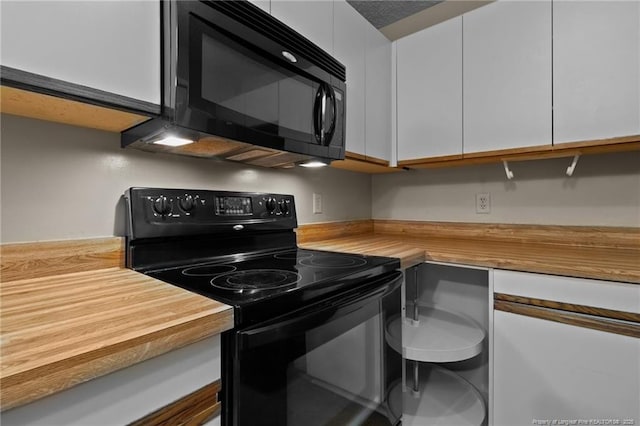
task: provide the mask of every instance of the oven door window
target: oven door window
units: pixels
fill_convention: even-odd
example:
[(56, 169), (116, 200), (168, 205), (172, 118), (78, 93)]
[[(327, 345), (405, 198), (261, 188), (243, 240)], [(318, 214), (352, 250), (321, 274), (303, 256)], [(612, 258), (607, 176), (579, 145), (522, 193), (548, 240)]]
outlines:
[[(326, 426), (331, 425), (397, 425), (400, 415), (392, 413), (388, 408), (387, 395), (392, 381), (401, 379), (401, 359), (384, 341), (383, 325), (388, 314), (384, 308), (391, 303), (378, 299), (359, 306), (352, 306), (340, 315), (332, 308), (282, 320), (278, 323), (239, 333), (239, 347), (234, 376), (238, 379), (234, 392), (234, 425)], [(384, 298), (392, 297), (400, 305), (399, 290)]]
[(233, 36), (206, 24), (193, 15), (190, 19), (190, 48), (191, 56), (189, 66), (189, 106), (204, 113), (219, 123), (233, 123), (245, 128), (266, 133), (308, 142), (315, 141), (314, 108), (318, 94), (323, 85), (286, 68), (262, 52), (238, 41)]

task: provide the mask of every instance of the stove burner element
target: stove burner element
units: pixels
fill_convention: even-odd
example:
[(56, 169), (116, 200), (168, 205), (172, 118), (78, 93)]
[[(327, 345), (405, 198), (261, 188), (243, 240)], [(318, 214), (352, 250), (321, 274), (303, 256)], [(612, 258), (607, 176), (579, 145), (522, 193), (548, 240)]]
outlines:
[(235, 271), (237, 269), (235, 266), (227, 265), (205, 265), (203, 266), (198, 266), (185, 269), (182, 272), (183, 275), (188, 276), (212, 276)]
[(276, 254), (275, 253), (274, 258), (278, 259), (287, 260), (293, 260), (304, 259), (309, 258), (313, 256), (313, 253), (308, 253), (292, 252), (290, 253), (286, 253)]
[(301, 275), (290, 271), (270, 269), (255, 269), (250, 270), (231, 272), (221, 275), (211, 280), (212, 285), (219, 288), (238, 292), (251, 291), (260, 291), (280, 288), (293, 285), (301, 280)]
[(364, 265), (368, 262), (364, 259), (355, 256), (335, 255), (326, 255), (324, 256), (319, 256), (310, 258), (306, 258), (300, 261), (301, 266), (302, 265), (313, 267), (332, 268), (343, 268), (356, 267)]

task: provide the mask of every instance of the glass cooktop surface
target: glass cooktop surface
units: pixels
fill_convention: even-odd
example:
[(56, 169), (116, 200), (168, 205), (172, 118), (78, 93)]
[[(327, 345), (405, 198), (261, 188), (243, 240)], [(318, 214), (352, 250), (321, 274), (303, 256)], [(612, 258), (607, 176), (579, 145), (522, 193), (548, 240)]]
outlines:
[(270, 254), (226, 256), (207, 262), (154, 270), (145, 272), (150, 276), (233, 306), (239, 309), (251, 305), (253, 310), (269, 301), (270, 308), (275, 308), (274, 304), (288, 301), (289, 305), (303, 304), (316, 297), (329, 294), (341, 288), (358, 285), (368, 278), (374, 277), (399, 268), (399, 260), (390, 258), (301, 249), (293, 249)]

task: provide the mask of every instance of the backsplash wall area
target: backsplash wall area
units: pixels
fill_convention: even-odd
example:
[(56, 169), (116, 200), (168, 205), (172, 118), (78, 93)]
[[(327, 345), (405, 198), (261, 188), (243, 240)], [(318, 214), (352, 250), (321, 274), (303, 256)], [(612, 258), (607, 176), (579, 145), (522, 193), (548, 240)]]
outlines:
[[(131, 186), (209, 189), (268, 192), (291, 194), (295, 197), (299, 224), (307, 223), (371, 218), (371, 178), (367, 175), (335, 169), (309, 169), (299, 168), (287, 170), (267, 169), (226, 162), (164, 154), (156, 154), (120, 148), (119, 134), (1, 114), (1, 195), (2, 243), (14, 242), (103, 237), (123, 234), (125, 225), (122, 193)], [(323, 196), (323, 214), (312, 214), (312, 195), (315, 191)]]
[[(515, 176), (512, 180), (507, 180), (502, 163), (449, 168), (416, 170), (390, 175), (373, 176), (372, 217), (377, 219), (529, 224), (640, 227), (640, 152), (620, 153), (582, 156), (571, 178), (565, 174), (567, 167), (571, 164), (572, 158), (562, 158), (508, 163)], [(490, 214), (476, 214), (476, 197), (477, 193), (490, 193)]]
[[(102, 237), (124, 234), (124, 209), (120, 195), (130, 186), (176, 187), (292, 193), (296, 198), (299, 223), (307, 223), (374, 218), (404, 220), (640, 227), (640, 152), (582, 156), (572, 177), (566, 177), (565, 170), (572, 160), (568, 158), (510, 163), (515, 176), (511, 181), (506, 178), (501, 164), (407, 171), (393, 174), (371, 176), (335, 169), (316, 169), (273, 170), (226, 162), (120, 149), (117, 134), (2, 114), (1, 119), (1, 242), (13, 242)], [(475, 214), (475, 197), (476, 193), (489, 193), (491, 198), (491, 214)], [(315, 191), (323, 195), (323, 214), (312, 214), (312, 195)]]

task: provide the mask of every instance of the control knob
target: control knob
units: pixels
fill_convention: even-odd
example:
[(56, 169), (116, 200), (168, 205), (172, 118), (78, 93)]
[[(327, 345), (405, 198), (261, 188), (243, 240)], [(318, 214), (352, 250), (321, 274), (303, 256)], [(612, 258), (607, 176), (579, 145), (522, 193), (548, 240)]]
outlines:
[(266, 201), (266, 208), (269, 213), (273, 213), (275, 211), (276, 207), (276, 201), (275, 199), (270, 197)]
[(283, 215), (286, 215), (289, 211), (289, 207), (286, 203), (285, 200), (281, 200), (279, 204), (279, 210), (281, 211)]
[(156, 213), (164, 216), (165, 215), (169, 214), (171, 211), (171, 205), (169, 201), (166, 196), (161, 195), (153, 201), (153, 208)]
[(188, 212), (192, 211), (195, 207), (196, 206), (195, 201), (193, 196), (189, 195), (186, 195), (179, 200), (179, 204), (182, 210), (186, 212)]

